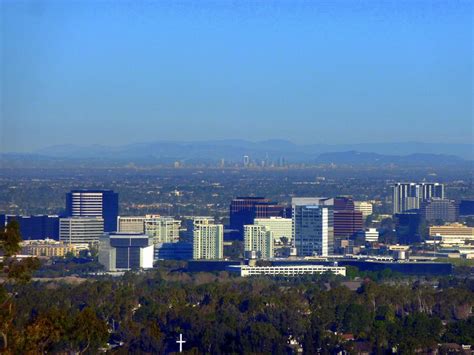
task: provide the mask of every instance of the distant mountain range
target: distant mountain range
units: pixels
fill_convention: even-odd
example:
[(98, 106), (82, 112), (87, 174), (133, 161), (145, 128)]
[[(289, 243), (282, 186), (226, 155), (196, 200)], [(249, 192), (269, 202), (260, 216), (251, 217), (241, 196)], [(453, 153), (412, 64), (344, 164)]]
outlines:
[(198, 142), (176, 142), (166, 141), (130, 144), (121, 146), (115, 146), (93, 145), (89, 146), (69, 145), (51, 146), (29, 154), (1, 154), (2, 159), (35, 160), (51, 160), (108, 161), (144, 164), (167, 163), (179, 160), (190, 163), (207, 162), (215, 162), (221, 159), (234, 162), (241, 162), (245, 154), (253, 160), (259, 162), (266, 159), (272, 162), (276, 162), (284, 159), (288, 162), (304, 163), (337, 164), (357, 165), (362, 164), (374, 165), (387, 164), (436, 164), (461, 163), (466, 160), (474, 160), (474, 144), (420, 143), (413, 142), (403, 143), (371, 143), (332, 145), (324, 144), (299, 145), (285, 140), (271, 140), (256, 142), (252, 142), (244, 140), (218, 140)]

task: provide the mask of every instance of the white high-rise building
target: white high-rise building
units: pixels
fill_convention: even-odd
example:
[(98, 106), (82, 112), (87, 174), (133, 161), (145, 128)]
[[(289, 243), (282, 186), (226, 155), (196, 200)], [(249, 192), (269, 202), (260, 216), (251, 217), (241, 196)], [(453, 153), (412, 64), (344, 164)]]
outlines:
[(254, 225), (261, 226), (265, 227), (265, 228), (273, 233), (274, 243), (276, 245), (282, 244), (281, 238), (285, 237), (291, 245), (292, 239), (292, 218), (274, 217), (269, 218), (254, 218)]
[(255, 251), (258, 257), (264, 259), (268, 259), (273, 258), (274, 254), (274, 237), (272, 231), (268, 230), (263, 226), (257, 225), (244, 225), (244, 248), (246, 252)]
[(294, 242), (298, 256), (311, 256), (316, 255), (323, 256), (327, 256), (333, 253), (334, 247), (333, 212), (332, 208), (319, 205), (295, 205), (293, 209)]
[(222, 224), (216, 224), (208, 223), (203, 219), (200, 224), (195, 224), (193, 234), (193, 259), (223, 259), (223, 234), (224, 228)]
[(357, 211), (362, 212), (363, 218), (367, 218), (369, 216), (373, 214), (373, 206), (370, 202), (364, 201), (354, 201), (354, 209)]
[(100, 217), (70, 217), (68, 218), (60, 218), (59, 223), (59, 240), (67, 244), (82, 244), (87, 243), (91, 244), (98, 243), (99, 239), (104, 234), (104, 220)]
[(124, 233), (145, 233), (153, 238), (155, 244), (160, 243), (173, 243), (179, 241), (179, 233), (181, 225), (181, 221), (173, 218), (157, 215), (148, 215), (144, 216), (118, 216), (118, 224), (119, 232)]
[(147, 215), (144, 222), (145, 224), (144, 228), (146, 234), (153, 238), (155, 244), (160, 243), (174, 243), (179, 241), (179, 232), (181, 225), (181, 221), (175, 219), (171, 217), (156, 216), (152, 215)]
[(420, 209), (420, 202), (430, 199), (434, 197), (444, 199), (444, 185), (439, 183), (398, 183), (393, 186), (393, 194), (392, 198), (393, 208), (393, 214), (402, 213), (408, 210), (415, 209)]

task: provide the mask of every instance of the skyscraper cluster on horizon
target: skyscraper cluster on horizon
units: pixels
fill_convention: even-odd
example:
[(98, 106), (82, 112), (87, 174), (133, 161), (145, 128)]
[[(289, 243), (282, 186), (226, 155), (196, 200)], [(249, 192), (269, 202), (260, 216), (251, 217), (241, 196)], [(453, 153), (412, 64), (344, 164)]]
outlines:
[[(101, 258), (111, 268), (124, 269), (150, 264), (150, 250), (153, 250), (151, 258), (155, 260), (172, 258), (177, 259), (215, 260), (224, 258), (224, 249), (236, 241), (243, 243), (244, 255), (254, 258), (269, 259), (291, 255), (300, 257), (327, 256), (337, 253), (351, 252), (351, 243), (360, 235), (367, 243), (378, 243), (378, 232), (375, 228), (365, 229), (364, 220), (373, 213), (372, 204), (366, 201), (354, 201), (351, 196), (323, 197), (293, 197), (291, 205), (287, 206), (263, 197), (237, 197), (229, 203), (229, 225), (224, 225), (211, 216), (186, 216), (178, 218), (158, 215), (132, 216), (119, 216), (119, 194), (111, 190), (91, 189), (70, 190), (66, 195), (65, 214), (61, 216), (20, 216), (0, 215), (0, 225), (4, 225), (14, 218), (18, 220), (24, 238), (28, 240), (51, 238), (70, 246), (75, 245), (78, 251), (92, 245), (99, 245), (102, 251)], [(445, 198), (445, 186), (439, 183), (416, 183), (410, 182), (393, 184), (392, 200), (397, 237), (400, 243), (412, 244), (420, 241), (419, 229), (421, 221), (436, 222), (456, 222), (460, 211), (458, 206), (462, 206), (462, 213), (473, 213), (472, 201), (463, 201), (460, 205)], [(465, 240), (464, 234), (439, 236), (443, 240)]]

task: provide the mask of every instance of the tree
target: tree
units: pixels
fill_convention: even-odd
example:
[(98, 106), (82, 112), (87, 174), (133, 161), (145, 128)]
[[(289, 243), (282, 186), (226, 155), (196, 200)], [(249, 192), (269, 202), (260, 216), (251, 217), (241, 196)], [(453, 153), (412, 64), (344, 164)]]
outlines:
[(28, 258), (21, 260), (17, 259), (15, 255), (20, 252), (21, 248), (20, 243), (22, 239), (18, 222), (14, 220), (7, 225), (3, 231), (0, 231), (0, 254), (3, 254), (3, 258), (0, 264), (0, 275), (3, 279), (0, 289), (0, 333), (4, 352), (11, 352), (11, 347), (8, 338), (12, 333), (12, 328), (14, 316), (14, 310), (13, 293), (8, 293), (5, 289), (5, 284), (19, 282), (23, 283), (30, 280), (32, 272), (39, 267), (39, 260), (36, 258)]
[(74, 323), (74, 327), (71, 336), (71, 342), (80, 353), (83, 353), (90, 349), (96, 349), (105, 344), (108, 338), (108, 330), (105, 322), (97, 317), (96, 313), (90, 307), (86, 307), (77, 315)]

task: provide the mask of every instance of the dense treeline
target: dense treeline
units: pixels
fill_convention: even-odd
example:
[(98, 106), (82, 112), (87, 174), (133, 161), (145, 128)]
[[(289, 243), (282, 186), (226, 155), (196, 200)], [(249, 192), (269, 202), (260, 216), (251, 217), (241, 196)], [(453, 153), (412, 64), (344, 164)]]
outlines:
[[(279, 353), (291, 352), (299, 344), (306, 353), (350, 349), (362, 342), (372, 350), (384, 351), (394, 347), (403, 352), (432, 348), (443, 342), (474, 344), (474, 319), (470, 313), (474, 300), (474, 282), (469, 280), (446, 282), (438, 288), (419, 285), (389, 285), (366, 281), (356, 292), (334, 281), (330, 287), (321, 282), (260, 279), (242, 280), (221, 275), (201, 274), (175, 281), (162, 271), (141, 274), (128, 274), (119, 279), (108, 279), (89, 281), (77, 285), (37, 282), (11, 287), (10, 292), (15, 292), (14, 312), (12, 324), (6, 331), (9, 339), (9, 349), (14, 353), (36, 350), (43, 351), (88, 351), (93, 352), (109, 343), (122, 344), (111, 351), (159, 353), (177, 351), (176, 340), (181, 332), (186, 341), (185, 350), (212, 353), (246, 353), (250, 352)], [(356, 341), (344, 342), (343, 333), (351, 333)]]

